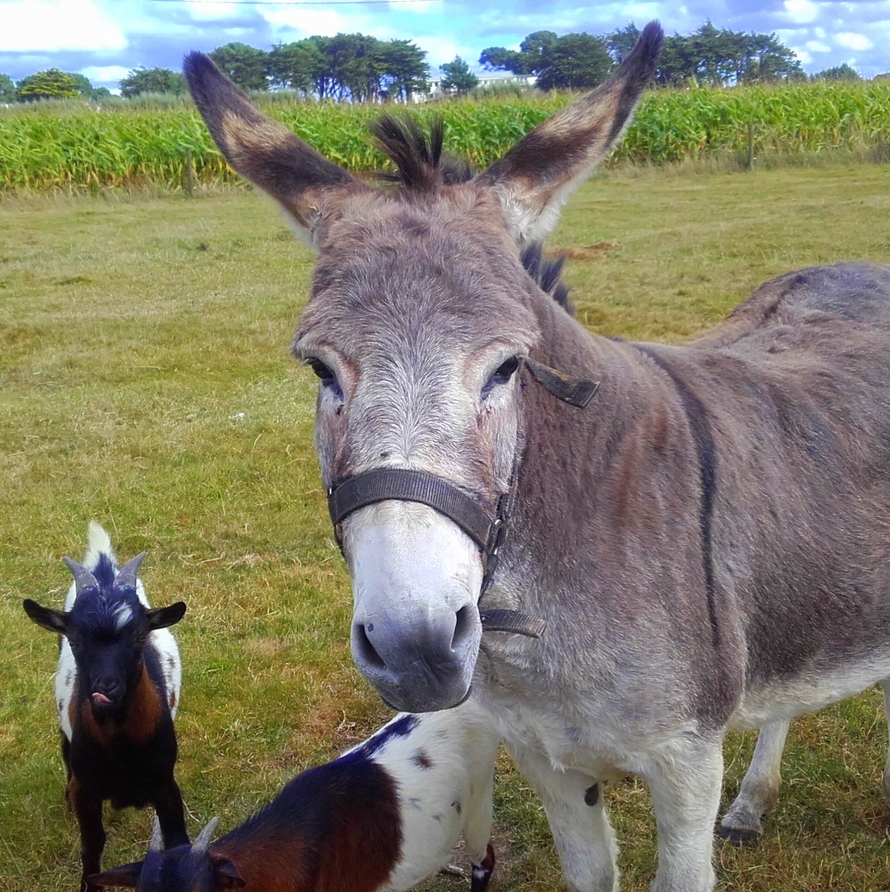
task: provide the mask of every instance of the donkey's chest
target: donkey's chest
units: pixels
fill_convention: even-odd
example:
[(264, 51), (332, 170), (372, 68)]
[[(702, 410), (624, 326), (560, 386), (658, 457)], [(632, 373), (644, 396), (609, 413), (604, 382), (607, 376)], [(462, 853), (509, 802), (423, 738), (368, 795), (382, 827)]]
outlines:
[(528, 749), (545, 755), (553, 765), (565, 769), (573, 768), (602, 779), (640, 770), (641, 761), (651, 749), (652, 724), (634, 715), (633, 705), (587, 691), (587, 697), (569, 679), (543, 674), (533, 661), (498, 661), (488, 653), (474, 681), (476, 695), (493, 719), (498, 732), (510, 747)]

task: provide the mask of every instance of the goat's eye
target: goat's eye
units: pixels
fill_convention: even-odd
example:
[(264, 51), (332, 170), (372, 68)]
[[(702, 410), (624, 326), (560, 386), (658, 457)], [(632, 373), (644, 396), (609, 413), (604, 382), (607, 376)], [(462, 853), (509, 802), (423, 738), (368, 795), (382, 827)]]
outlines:
[(519, 366), (519, 357), (513, 356), (504, 361), (495, 371), (483, 387), (482, 392), (483, 398), (487, 397), (492, 390), (497, 386), (506, 384), (517, 370)]

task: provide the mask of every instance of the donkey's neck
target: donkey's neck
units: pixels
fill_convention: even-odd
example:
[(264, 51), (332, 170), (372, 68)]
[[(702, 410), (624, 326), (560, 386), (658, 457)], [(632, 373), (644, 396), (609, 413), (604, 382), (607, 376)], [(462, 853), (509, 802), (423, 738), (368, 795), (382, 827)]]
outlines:
[(516, 505), (516, 549), (513, 556), (522, 555), (523, 571), (544, 580), (560, 579), (570, 589), (572, 572), (586, 573), (577, 557), (594, 554), (603, 529), (619, 536), (639, 525), (639, 492), (647, 486), (638, 469), (652, 466), (658, 475), (695, 472), (688, 467), (689, 427), (675, 388), (648, 357), (631, 345), (592, 334), (555, 304), (542, 310), (543, 337), (532, 357), (571, 377), (591, 378), (601, 385), (591, 403), (584, 410), (563, 404), (542, 388), (530, 383), (525, 388), (525, 445), (519, 475)]

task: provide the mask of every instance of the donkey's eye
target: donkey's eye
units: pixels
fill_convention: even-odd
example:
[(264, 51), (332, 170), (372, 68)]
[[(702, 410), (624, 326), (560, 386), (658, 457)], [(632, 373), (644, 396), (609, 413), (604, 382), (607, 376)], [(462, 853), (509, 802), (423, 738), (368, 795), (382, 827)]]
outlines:
[(305, 364), (310, 368), (319, 379), (322, 386), (332, 392), (338, 399), (342, 399), (342, 390), (337, 380), (336, 376), (329, 366), (317, 358), (310, 357), (305, 360)]
[(319, 359), (312, 357), (307, 359), (305, 363), (322, 382), (327, 382), (335, 379), (334, 374), (330, 368)]
[(503, 362), (495, 371), (483, 387), (482, 392), (483, 399), (497, 386), (502, 385), (507, 383), (519, 367), (519, 358), (514, 356)]

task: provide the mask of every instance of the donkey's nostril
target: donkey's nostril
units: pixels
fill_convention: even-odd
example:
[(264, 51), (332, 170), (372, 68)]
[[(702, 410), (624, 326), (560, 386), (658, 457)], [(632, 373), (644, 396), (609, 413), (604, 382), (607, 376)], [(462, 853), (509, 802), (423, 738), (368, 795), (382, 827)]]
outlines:
[(385, 669), (387, 665), (368, 636), (368, 632), (374, 632), (374, 627), (373, 623), (369, 623), (366, 628), (365, 624), (356, 623), (354, 633), (354, 646), (357, 657), (366, 663), (369, 667), (377, 669)]
[(473, 608), (467, 605), (458, 610), (456, 614), (456, 623), (451, 645), (452, 652), (458, 650), (468, 638), (472, 636), (474, 631), (473, 614)]

